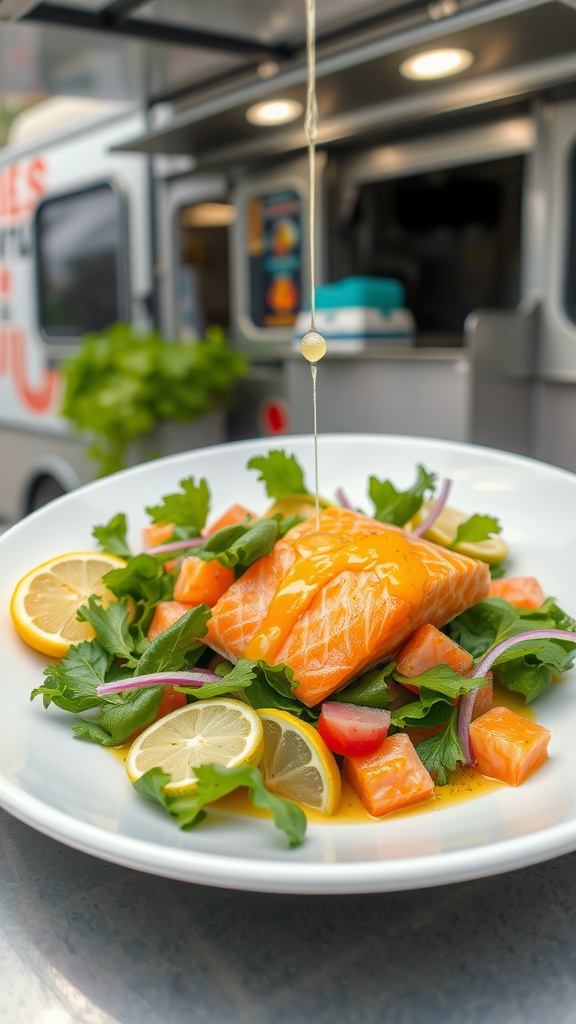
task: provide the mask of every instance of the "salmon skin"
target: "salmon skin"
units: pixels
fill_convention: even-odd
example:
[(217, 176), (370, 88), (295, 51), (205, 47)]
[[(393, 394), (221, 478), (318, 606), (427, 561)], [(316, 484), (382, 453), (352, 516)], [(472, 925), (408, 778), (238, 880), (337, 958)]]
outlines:
[(206, 639), (212, 648), (231, 660), (260, 658), (271, 664), (287, 664), (293, 671), (298, 684), (294, 694), (305, 704), (312, 707), (348, 683), (361, 672), (394, 654), (416, 629), (428, 622), (439, 627), (488, 594), (490, 578), (488, 565), (408, 534), (402, 529), (379, 522), (352, 510), (332, 506), (321, 513), (318, 533), (315, 515), (291, 529), (269, 554), (258, 560), (226, 591), (213, 608)]

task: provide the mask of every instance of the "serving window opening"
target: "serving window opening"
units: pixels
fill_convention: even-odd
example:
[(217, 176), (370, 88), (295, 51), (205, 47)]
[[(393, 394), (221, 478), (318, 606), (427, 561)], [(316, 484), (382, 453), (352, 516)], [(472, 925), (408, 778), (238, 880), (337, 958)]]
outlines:
[(223, 201), (205, 202), (184, 205), (177, 212), (176, 234), (177, 254), (176, 288), (177, 332), (180, 338), (193, 340), (201, 338), (209, 327), (219, 326), (228, 334), (231, 320), (230, 301), (230, 247), (229, 234), (236, 215), (235, 206)]
[(520, 300), (521, 198), (524, 159), (518, 156), (469, 166), (359, 184), (349, 217), (340, 226), (331, 251), (333, 256), (329, 279), (335, 280), (352, 275), (398, 278), (405, 288), (406, 302), (416, 321), (416, 346), (458, 346), (463, 344), (464, 321), (471, 311), (482, 308), (513, 309)]

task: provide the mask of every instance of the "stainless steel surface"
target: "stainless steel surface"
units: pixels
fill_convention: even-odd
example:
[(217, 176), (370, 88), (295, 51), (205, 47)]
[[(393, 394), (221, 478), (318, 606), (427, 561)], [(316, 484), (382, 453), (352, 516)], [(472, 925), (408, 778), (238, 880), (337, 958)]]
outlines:
[[(470, 382), (468, 355), (463, 351), (437, 350), (433, 352), (415, 349), (389, 349), (384, 345), (361, 353), (327, 357), (320, 363), (318, 371), (318, 425), (321, 432), (371, 432), (433, 437), (464, 441), (468, 440), (468, 415)], [(286, 362), (287, 399), (291, 410), (293, 433), (304, 433), (312, 429), (312, 389), (309, 365), (300, 357)]]
[(471, 376), (469, 411), (469, 439), (475, 443), (528, 455), (533, 454), (535, 437), (533, 409), (537, 344), (541, 313), (539, 302), (525, 302), (518, 310), (476, 311), (468, 317), (466, 324), (466, 342), (470, 354)]
[(40, 835), (0, 810), (0, 1024), (224, 1024), (492, 1024), (573, 1024), (576, 995), (576, 854), (510, 874), (438, 889), (364, 896), (299, 897), (253, 894), (205, 888), (152, 877), (99, 861)]

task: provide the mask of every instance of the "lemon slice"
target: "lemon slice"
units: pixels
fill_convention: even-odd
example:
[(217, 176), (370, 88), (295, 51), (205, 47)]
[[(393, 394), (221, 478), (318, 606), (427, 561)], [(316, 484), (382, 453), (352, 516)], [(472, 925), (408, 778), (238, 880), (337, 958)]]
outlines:
[[(470, 518), (469, 514), (455, 508), (446, 506), (430, 528), (423, 534), (426, 539), (445, 547), (452, 547), (453, 542), (459, 525)], [(508, 550), (504, 542), (498, 537), (490, 537), (485, 540), (476, 542), (460, 542), (451, 549), (457, 552), (492, 564), (500, 562), (506, 557)], [(423, 504), (421, 508), (411, 521), (411, 527), (415, 527), (424, 520), (434, 505), (434, 501)]]
[(126, 761), (126, 770), (133, 783), (151, 768), (158, 767), (173, 777), (165, 788), (172, 794), (183, 795), (194, 790), (197, 780), (193, 769), (208, 763), (231, 767), (247, 764), (259, 764), (263, 750), (263, 728), (257, 713), (242, 701), (226, 698), (216, 698), (209, 700), (199, 700), (178, 709), (155, 722), (140, 734), (130, 748)]
[(90, 624), (78, 621), (76, 615), (79, 608), (87, 602), (90, 595), (94, 594), (100, 597), (104, 606), (116, 598), (103, 584), (102, 577), (112, 569), (124, 566), (125, 561), (117, 556), (96, 552), (74, 552), (60, 555), (44, 563), (27, 573), (16, 586), (11, 601), (10, 609), (13, 622), (20, 636), (32, 647), (45, 654), (60, 657), (66, 654), (71, 644), (77, 644), (84, 640), (94, 639), (94, 630)]
[(339, 769), (333, 755), (315, 728), (287, 712), (271, 709), (265, 709), (258, 712), (264, 729), (264, 753), (260, 767), (266, 787), (272, 792), (326, 814), (333, 814), (340, 803), (341, 781)]

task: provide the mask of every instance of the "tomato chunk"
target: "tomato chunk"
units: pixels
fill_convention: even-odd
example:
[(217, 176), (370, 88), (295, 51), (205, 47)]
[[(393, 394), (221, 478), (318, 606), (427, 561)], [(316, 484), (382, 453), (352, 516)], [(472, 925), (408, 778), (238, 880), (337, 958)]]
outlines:
[(518, 608), (529, 609), (537, 609), (545, 602), (545, 595), (539, 582), (535, 577), (510, 577), (492, 580), (490, 584), (489, 596), (503, 598)]
[(339, 701), (325, 701), (322, 706), (318, 724), (318, 732), (332, 752), (348, 757), (365, 756), (375, 751), (387, 734), (391, 716), (389, 711), (376, 708), (357, 706)]
[(495, 707), (470, 724), (470, 747), (473, 758), (478, 768), (483, 775), (514, 786), (519, 785), (546, 760), (551, 732), (537, 723), (525, 719), (504, 707)]
[(343, 763), (343, 770), (360, 799), (370, 814), (379, 817), (391, 812), (428, 799), (434, 795), (434, 781), (420, 760), (408, 736), (404, 733), (398, 733), (387, 737), (373, 754), (365, 757), (346, 758)]

